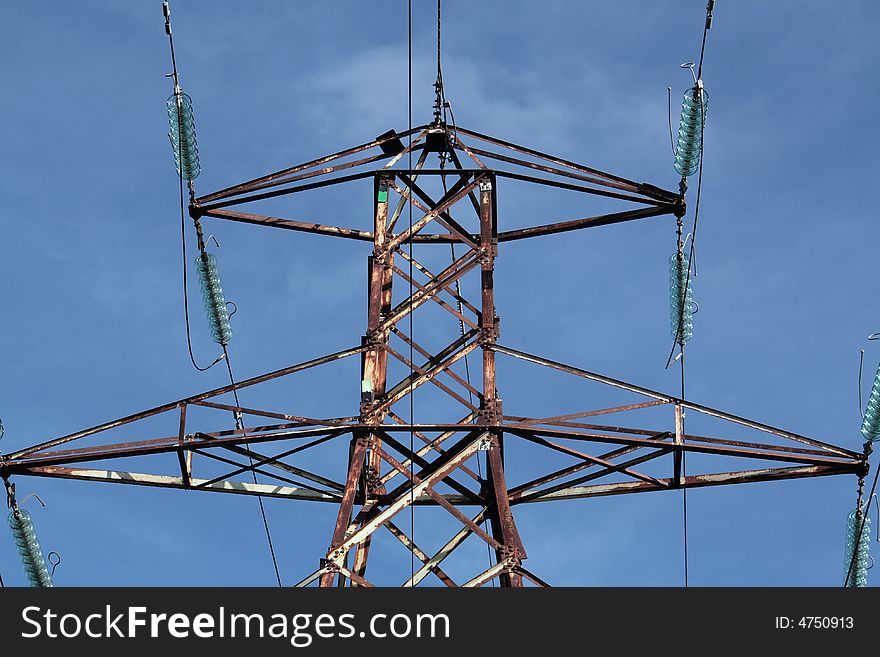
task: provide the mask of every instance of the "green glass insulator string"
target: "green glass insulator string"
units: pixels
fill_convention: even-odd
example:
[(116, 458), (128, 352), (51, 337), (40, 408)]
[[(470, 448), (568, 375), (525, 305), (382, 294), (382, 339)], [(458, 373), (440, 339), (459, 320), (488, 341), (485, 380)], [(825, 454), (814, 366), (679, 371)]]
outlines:
[(216, 259), (212, 254), (202, 251), (195, 261), (198, 273), (204, 306), (208, 319), (209, 325), (213, 340), (217, 343), (224, 346), (228, 345), (232, 336), (232, 331), (229, 319), (229, 315), (222, 287), (219, 270)]
[(875, 442), (880, 440), (880, 364), (878, 367), (868, 401), (864, 411), (861, 432), (865, 439), (871, 442)]
[(178, 175), (186, 181), (193, 181), (200, 174), (200, 166), (198, 148), (195, 130), (195, 124), (191, 97), (179, 89), (166, 100), (168, 112), (170, 135)]
[(30, 515), (27, 511), (16, 509), (8, 515), (8, 523), (28, 580), (31, 587), (52, 587), (53, 585), (49, 570), (41, 547), (38, 540), (33, 522)]
[[(871, 531), (871, 523), (866, 510), (859, 514), (859, 509), (854, 509), (848, 514), (847, 523), (847, 533), (844, 565), (845, 587), (867, 587), (867, 572), (869, 568), (869, 551)], [(861, 537), (858, 538), (860, 525), (862, 529)]]
[(689, 275), (689, 256), (681, 252), (675, 252), (670, 259), (670, 318), (671, 334), (680, 345), (689, 341), (693, 334), (693, 285)]
[(677, 172), (684, 177), (692, 176), (698, 169), (701, 157), (701, 147), (708, 102), (708, 97), (700, 82), (685, 92), (682, 102), (678, 135), (675, 150), (675, 159), (674, 166)]

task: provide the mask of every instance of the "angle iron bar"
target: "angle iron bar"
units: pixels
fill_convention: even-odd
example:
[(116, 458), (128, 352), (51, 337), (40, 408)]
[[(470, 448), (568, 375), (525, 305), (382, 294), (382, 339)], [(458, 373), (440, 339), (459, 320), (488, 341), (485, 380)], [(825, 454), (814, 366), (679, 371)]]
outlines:
[(374, 233), (351, 228), (285, 219), (272, 216), (238, 212), (224, 209), (217, 209), (204, 212), (203, 216), (256, 225), (260, 225), (277, 228), (350, 239), (369, 242), (374, 242)]
[[(860, 471), (854, 466), (831, 466), (816, 465), (807, 466), (709, 474), (683, 477), (681, 488), (694, 488), (721, 485), (748, 483), (845, 474), (856, 474)], [(528, 503), (533, 503), (611, 495), (669, 490), (668, 486), (659, 486), (637, 481), (623, 482), (577, 487), (554, 493), (541, 498), (531, 499)], [(660, 480), (668, 484), (673, 484), (672, 478)], [(511, 500), (512, 504), (520, 502), (517, 500)]]
[[(384, 523), (384, 527), (394, 536), (424, 564), (426, 564), (430, 561), (430, 557), (422, 550), (417, 546), (413, 540), (392, 522), (389, 520)], [(457, 587), (457, 584), (440, 567), (435, 565), (430, 570), (447, 586), (451, 588)]]
[(362, 540), (366, 535), (370, 534), (386, 520), (391, 518), (421, 496), (433, 482), (442, 479), (460, 463), (465, 461), (478, 450), (483, 438), (483, 432), (475, 431), (457, 444), (462, 447), (448, 458), (440, 457), (444, 461), (418, 484), (405, 491), (378, 514), (356, 532), (347, 538), (340, 544), (336, 546), (336, 550), (345, 551)]
[(380, 145), (395, 138), (406, 137), (423, 129), (428, 126), (422, 125), (383, 139), (377, 139), (325, 156), (267, 175), (262, 176), (204, 196), (196, 199), (198, 203), (205, 203), (220, 198), (237, 194), (247, 190), (248, 186), (265, 182), (286, 175), (311, 168), (349, 155), (353, 155)]
[[(473, 405), (470, 401), (442, 382), (436, 377), (430, 377), (428, 381), (470, 410), (475, 412), (480, 409)], [(416, 373), (420, 375), (425, 375), (426, 371), (417, 365), (388, 345), (383, 345), (382, 348), (405, 366), (410, 368)], [(449, 374), (450, 369), (444, 369), (443, 372)]]
[[(597, 467), (597, 464), (583, 461), (538, 477), (509, 489), (508, 494), (511, 496), (517, 496), (539, 486), (587, 469)], [(600, 455), (601, 459), (610, 460), (643, 449), (643, 447), (639, 446), (635, 447), (630, 446), (615, 449)], [(674, 435), (670, 432), (665, 432), (653, 435), (659, 446), (663, 444), (660, 441), (666, 440)]]
[[(647, 186), (643, 183), (638, 183), (616, 175), (554, 156), (480, 133), (457, 126), (456, 130), (491, 144), (504, 147), (518, 152), (549, 161), (554, 164), (565, 166), (581, 172), (597, 175), (610, 181), (618, 184), (619, 188), (634, 191), (640, 191)], [(657, 188), (653, 192), (659, 198), (675, 199), (679, 194), (666, 190)]]
[(723, 419), (768, 433), (823, 449), (846, 457), (861, 459), (862, 454), (827, 443), (789, 432), (761, 423), (756, 422), (705, 406), (693, 403), (659, 392), (541, 357), (495, 343), (486, 348), (531, 362), (640, 394), (673, 403), (680, 403), (683, 407)]
[[(424, 488), (422, 492), (432, 497), (438, 504), (444, 508), (464, 525), (470, 527), (471, 531), (497, 550), (504, 549), (500, 543), (474, 523), (464, 514), (459, 510), (441, 494), (433, 490), (434, 482)], [(385, 450), (381, 448), (380, 453), (381, 458), (398, 470), (408, 478), (416, 488), (424, 482), (415, 474), (411, 472)]]
[[(863, 457), (847, 461), (837, 455), (822, 457), (808, 455), (794, 454), (718, 446), (701, 445), (690, 443), (685, 443), (681, 447), (684, 451), (725, 456), (808, 464), (836, 464), (861, 463)], [(650, 446), (654, 443), (650, 441), (622, 436), (612, 436), (604, 434), (583, 432), (571, 432), (538, 428), (532, 428), (524, 430), (507, 427), (505, 430), (517, 435), (529, 433), (550, 437), (591, 442)]]
[(602, 226), (640, 219), (672, 214), (672, 208), (668, 206), (653, 206), (644, 208), (560, 222), (501, 232), (498, 235), (498, 242), (504, 242), (530, 238), (582, 229)]
[[(431, 569), (439, 564), (449, 556), (460, 545), (471, 535), (472, 531), (468, 525), (464, 525), (456, 534), (433, 555), (425, 565), (415, 572), (409, 580), (402, 585), (404, 588), (416, 586), (431, 570)], [(484, 508), (472, 519), (472, 523), (478, 525), (483, 522), (488, 512), (488, 508)]]
[[(421, 355), (427, 358), (431, 358), (432, 354), (426, 349), (414, 341), (395, 325), (391, 330), (394, 334), (407, 344), (411, 346)], [(444, 372), (465, 388), (479, 400), (482, 401), (483, 396), (482, 392), (478, 390), (471, 384), (451, 369), (449, 369)]]
[(365, 351), (368, 347), (360, 346), (355, 348), (341, 351), (322, 357), (283, 368), (239, 382), (235, 385), (228, 385), (169, 403), (80, 431), (52, 440), (4, 455), (5, 459), (15, 459), (23, 455), (43, 450), (103, 431), (121, 426), (128, 423), (177, 408), (182, 404), (189, 404), (230, 392), (234, 389), (240, 390), (247, 387), (293, 373), (331, 362)]
[(508, 430), (512, 433), (519, 436), (524, 439), (574, 457), (589, 461), (606, 468), (655, 485), (660, 485), (660, 481), (656, 478), (635, 471), (628, 468), (623, 464), (614, 464), (606, 460), (599, 457), (593, 456), (537, 436), (533, 435), (529, 435), (529, 432), (514, 430)]
[(609, 191), (561, 181), (507, 171), (498, 169), (493, 171), (496, 176), (541, 185), (620, 200), (628, 201), (660, 207), (668, 207), (671, 213), (676, 207), (676, 203), (668, 201), (655, 199), (645, 196), (638, 196)]
[[(383, 450), (385, 445), (391, 446), (403, 456), (424, 470), (429, 470), (432, 464), (426, 460), (416, 451), (412, 451), (406, 446), (392, 437), (391, 435), (380, 431), (379, 433), (383, 439)], [(454, 479), (452, 472), (449, 475), (436, 483), (444, 483), (448, 486), (462, 495), (469, 498), (475, 503), (482, 505), (486, 503), (485, 498)], [(395, 460), (406, 471), (407, 465), (401, 463)]]

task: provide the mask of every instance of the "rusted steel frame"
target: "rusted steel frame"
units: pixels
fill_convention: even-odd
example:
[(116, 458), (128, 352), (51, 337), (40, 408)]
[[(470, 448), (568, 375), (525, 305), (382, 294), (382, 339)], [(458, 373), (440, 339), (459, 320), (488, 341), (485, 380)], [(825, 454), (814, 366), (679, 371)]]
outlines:
[(488, 462), (489, 476), (494, 492), (494, 501), (501, 532), (504, 540), (504, 544), (515, 549), (518, 558), (523, 559), (527, 557), (526, 551), (518, 531), (510, 509), (501, 450), (500, 435), (496, 435), (490, 446), (488, 453)]
[[(449, 285), (444, 285), (442, 289), (448, 293), (455, 300), (474, 313), (478, 322), (481, 315), (479, 309), (472, 304), (464, 297), (460, 294), (456, 292), (454, 288)], [(412, 263), (414, 268), (421, 272), (424, 276), (430, 280), (434, 280), (438, 278), (427, 268), (409, 254), (409, 253), (402, 249), (397, 252), (406, 260)]]
[[(478, 411), (479, 409), (462, 396), (440, 381), (435, 377), (430, 377), (429, 382), (463, 405), (471, 411)], [(401, 363), (410, 368), (418, 375), (425, 375), (427, 370), (417, 365), (388, 345), (385, 345), (384, 349)], [(448, 369), (443, 372), (449, 373)]]
[[(271, 181), (260, 184), (254, 184), (239, 192), (240, 194), (253, 192), (324, 175), (328, 175), (340, 171), (387, 159), (388, 155), (380, 153), (338, 164), (320, 169), (293, 174)], [(239, 194), (227, 195), (225, 199)]]
[[(731, 440), (704, 436), (693, 434), (685, 434), (684, 439), (709, 444), (717, 444), (737, 446), (789, 453), (808, 454), (822, 456), (828, 456), (830, 451), (813, 449), (803, 447)], [(656, 430), (652, 430), (565, 421), (559, 421), (552, 424), (553, 427), (560, 427), (604, 431), (627, 434), (653, 436), (657, 434)], [(503, 426), (526, 426), (515, 422), (519, 420), (528, 420), (532, 418), (522, 418), (515, 416), (504, 416), (514, 422)], [(528, 427), (535, 426), (529, 423)]]
[[(418, 344), (396, 326), (391, 329), (392, 332), (407, 344), (411, 346), (424, 357), (429, 358), (434, 357), (429, 351)], [(444, 372), (471, 393), (479, 399), (482, 399), (482, 393), (475, 388), (466, 380), (449, 368)]]
[[(595, 472), (564, 482), (525, 494), (516, 496), (511, 496), (511, 504), (515, 499), (519, 502), (524, 502), (529, 501), (534, 498), (540, 498), (559, 490), (564, 490), (611, 474), (615, 471), (607, 467), (602, 470)], [(668, 444), (664, 445), (660, 444), (657, 450), (625, 461), (619, 464), (626, 467), (635, 466), (664, 456), (675, 450), (674, 447)]]
[[(538, 170), (548, 174), (561, 176), (627, 191), (635, 191), (626, 186), (613, 184), (609, 185), (608, 181), (574, 171), (570, 171), (532, 162), (477, 148), (472, 148), (469, 153), (472, 157), (476, 154), (482, 155), (488, 158)], [(637, 197), (599, 190), (593, 190), (601, 195), (628, 200), (634, 200), (638, 202), (661, 203), (672, 203), (676, 199), (661, 200), (654, 196), (649, 196), (640, 192), (635, 192), (643, 195)], [(546, 179), (534, 178), (532, 182), (544, 183)], [(502, 175), (506, 173), (496, 169), (496, 175)], [(580, 191), (588, 191), (588, 188), (581, 188)]]
[(437, 202), (436, 206), (411, 226), (397, 235), (389, 241), (388, 248), (392, 249), (409, 240), (410, 236), (417, 234), (428, 223), (437, 219), (443, 212), (463, 198), (473, 189), (477, 186), (482, 178), (482, 175), (478, 175), (472, 181), (465, 183), (468, 179), (464, 177), (452, 186), (446, 194)]
[[(388, 231), (389, 233), (393, 232), (398, 220), (401, 215), (406, 204), (407, 198), (406, 196), (401, 195), (391, 216), (388, 223)], [(423, 149), (415, 166), (415, 173), (412, 175), (414, 180), (418, 178), (418, 173), (423, 167), (425, 161), (428, 155), (428, 149)]]
[[(462, 170), (464, 168), (454, 148), (449, 151), (450, 158), (457, 169)], [(471, 193), (469, 197), (472, 206), (475, 212), (477, 217), (479, 217), (479, 202), (477, 199), (475, 194)], [(485, 165), (471, 154), (470, 157), (472, 157), (481, 169), (486, 169)], [(464, 149), (467, 152), (466, 146)]]
[(191, 457), (192, 453), (183, 449), (184, 443), (188, 440), (185, 432), (186, 420), (186, 413), (187, 405), (183, 403), (180, 407), (178, 442), (180, 448), (177, 453), (181, 473), (181, 477), (185, 485), (190, 486), (192, 477), (192, 462)]
[(409, 277), (407, 273), (399, 267), (395, 265), (393, 269), (399, 276), (425, 294), (442, 308), (472, 328), (478, 328), (477, 324), (439, 297), (438, 292), (444, 290), (429, 290), (423, 285), (417, 281)]
[[(426, 564), (430, 561), (430, 557), (414, 543), (412, 539), (401, 530), (392, 522), (389, 520), (384, 523), (385, 528), (394, 536), (424, 564)], [(453, 588), (457, 586), (455, 582), (439, 566), (435, 565), (429, 569), (447, 586)]]
[[(328, 553), (328, 560), (337, 563), (344, 560), (349, 548), (359, 541), (355, 541), (350, 544), (345, 544), (346, 530), (351, 519), (353, 507), (361, 476), (364, 469), (368, 439), (363, 434), (356, 434), (352, 439), (352, 447), (345, 489), (338, 513), (337, 519), (331, 541), (330, 553), (339, 550), (341, 559), (333, 560)], [(320, 587), (329, 587), (332, 583), (332, 574), (326, 572), (320, 579)]]
[[(432, 472), (421, 478), (419, 483), (411, 487), (406, 485), (406, 490), (389, 504), (378, 514), (367, 522), (356, 532), (337, 545), (335, 549), (338, 552), (345, 551), (362, 540), (367, 535), (372, 533), (387, 520), (391, 518), (421, 496), (435, 482), (443, 479), (461, 463), (465, 461), (477, 451), (482, 440), (482, 432), (473, 431), (456, 445), (456, 449), (437, 459), (433, 464)], [(405, 468), (405, 473), (409, 474)]]
[[(440, 482), (435, 481), (424, 488), (421, 492), (428, 495), (464, 525), (469, 527), (472, 532), (484, 540), (492, 547), (499, 550), (504, 548), (502, 545), (473, 522), (440, 494), (433, 490), (433, 486)], [(412, 482), (413, 486), (417, 488), (424, 483), (416, 474), (412, 473), (386, 451), (383, 449), (380, 453), (381, 458), (399, 471)]]
[[(428, 358), (422, 367), (426, 368), (430, 366), (432, 370), (451, 363), (444, 363), (451, 356), (455, 356), (461, 348), (466, 346), (473, 338), (477, 336), (477, 331), (471, 330), (460, 336), (436, 354)], [(388, 395), (394, 395), (409, 387), (411, 380), (417, 377), (407, 375), (389, 390)], [(391, 404), (387, 398), (382, 402), (390, 408)]]
[[(399, 173), (398, 177), (420, 200), (415, 200), (410, 196), (411, 202), (424, 211), (429, 211), (429, 208), (435, 208), (439, 204), (416, 183), (414, 179), (405, 174)], [(451, 215), (447, 209), (439, 213), (435, 220), (454, 234), (458, 235), (462, 241), (469, 244), (473, 247), (477, 246), (474, 236), (456, 221)], [(461, 195), (458, 200), (468, 195), (474, 189), (471, 187), (466, 194)], [(468, 180), (463, 175), (461, 180)], [(422, 202), (427, 205), (421, 205)]]
[(480, 254), (481, 276), (481, 338), (483, 358), (483, 404), (494, 423), (498, 421), (496, 390), (495, 352), (487, 347), (495, 342), (497, 331), (494, 297), (494, 258), (497, 246), (495, 207), (495, 178), (491, 175), (480, 187)]
[[(396, 182), (392, 182), (391, 186), (399, 195), (402, 201), (409, 202), (423, 214), (422, 218), (414, 224), (414, 228), (409, 236), (401, 234), (396, 236), (403, 236), (403, 241), (409, 242), (416, 241), (418, 234), (424, 226), (432, 220), (436, 221), (450, 232), (449, 237), (456, 241), (473, 243), (473, 239), (465, 230), (455, 231), (445, 219), (451, 219), (451, 215), (445, 210), (434, 213), (433, 202), (426, 205), (413, 196), (411, 191), (400, 186)], [(446, 206), (451, 208), (460, 198)]]
[(294, 588), (302, 588), (306, 587), (313, 582), (319, 578), (325, 573), (330, 572), (330, 568), (327, 566), (323, 566), (293, 585)]
[(382, 330), (386, 330), (428, 301), (440, 289), (465, 275), (479, 264), (477, 255), (472, 249), (456, 260), (433, 280), (428, 282), (424, 287), (425, 291), (417, 290), (409, 297), (397, 305), (391, 312), (390, 316), (383, 321), (380, 326)]
[(520, 565), (515, 568), (515, 570), (538, 586), (544, 588), (550, 588), (551, 585), (526, 569)]
[[(690, 488), (780, 480), (859, 473), (858, 467), (853, 465), (833, 466), (813, 465), (782, 468), (708, 474), (683, 477), (681, 488)], [(530, 499), (531, 503), (632, 493), (650, 492), (669, 489), (672, 479), (660, 479), (667, 486), (657, 486), (644, 482), (632, 481), (576, 487), (556, 492), (540, 498)], [(511, 502), (518, 503), (518, 499)]]
[(203, 206), (193, 206), (190, 211), (201, 217), (207, 212), (238, 205), (273, 198), (350, 182), (372, 177), (376, 174), (371, 170), (357, 173), (339, 176), (327, 179), (259, 193), (252, 194), (235, 198), (228, 198), (221, 201)]
[[(259, 466), (268, 462), (273, 459), (266, 459), (260, 463), (254, 463), (253, 465), (245, 464), (199, 449), (193, 449), (192, 452), (213, 460), (229, 465), (233, 465), (236, 469), (209, 480), (199, 486), (193, 486), (197, 488), (208, 486), (224, 480), (228, 480), (237, 475), (246, 472), (251, 472), (295, 486), (308, 490), (341, 498), (336, 492), (321, 489), (260, 468)], [(281, 458), (290, 454), (285, 453), (276, 458)]]
[(677, 208), (673, 202), (658, 200), (644, 196), (637, 196), (588, 187), (582, 185), (565, 182), (502, 170), (492, 170), (497, 177), (502, 177), (541, 185), (604, 197), (661, 207), (667, 207), (671, 213)]
[(479, 587), (490, 581), (497, 576), (501, 575), (507, 568), (507, 564), (505, 562), (501, 562), (494, 565), (482, 573), (478, 575), (462, 585), (463, 588)]
[[(385, 433), (380, 433), (385, 443), (399, 452), (403, 457), (419, 466), (424, 471), (430, 471), (432, 464), (416, 452), (411, 450), (389, 434)], [(436, 483), (443, 483), (459, 493), (473, 502), (480, 505), (484, 505), (486, 501), (481, 495), (473, 491), (453, 478), (453, 473), (451, 473), (444, 478)], [(403, 469), (408, 471), (407, 465), (400, 464)]]
[[(340, 491), (344, 490), (344, 485), (338, 482), (280, 461), (270, 461), (269, 465), (309, 480)], [(269, 458), (265, 455), (255, 451), (241, 447), (235, 446), (227, 446), (225, 449), (243, 456), (260, 459)], [(310, 444), (306, 448), (314, 446)], [(276, 459), (281, 457), (273, 457)], [(321, 443), (325, 442), (322, 439)]]
[[(750, 458), (785, 462), (811, 464), (842, 464), (858, 462), (862, 459), (853, 459), (847, 462), (835, 455), (824, 457), (757, 450), (716, 446), (701, 445), (690, 443), (684, 443), (681, 447), (683, 451), (726, 456)], [(611, 436), (603, 434), (582, 432), (570, 432), (537, 428), (526, 430), (505, 427), (505, 430), (518, 435), (529, 431), (539, 435), (591, 442), (648, 446), (653, 445), (651, 441), (623, 436)]]
[(764, 424), (756, 422), (727, 413), (705, 406), (685, 401), (672, 396), (608, 377), (511, 348), (493, 344), (489, 348), (495, 351), (528, 361), (633, 392), (657, 399), (664, 400), (669, 403), (680, 403), (685, 408), (723, 419), (767, 433), (809, 445), (850, 458), (861, 459), (861, 454), (827, 443), (789, 432)]
[[(82, 462), (175, 452), (180, 448), (176, 435), (165, 438), (112, 445), (103, 445), (91, 448), (83, 448), (76, 450), (67, 450), (65, 454), (49, 452), (24, 458), (20, 458), (0, 463), (0, 471), (14, 472), (18, 469), (41, 465), (58, 465), (66, 463)], [(288, 430), (265, 434), (236, 435), (224, 438), (212, 438), (198, 442), (192, 441), (184, 443), (186, 449), (209, 447), (223, 448), (229, 445), (247, 442), (251, 444), (326, 435), (331, 432), (327, 428)], [(206, 434), (196, 433), (194, 437), (205, 437)]]
[(374, 237), (372, 232), (343, 227), (291, 220), (270, 216), (239, 212), (223, 209), (215, 209), (204, 213), (203, 216), (250, 224), (318, 234), (364, 241), (372, 242)]
[[(479, 157), (462, 141), (458, 135), (456, 135), (456, 147), (466, 153), (477, 166), (482, 169), (488, 169), (485, 163), (481, 161)], [(456, 167), (460, 169), (464, 168), (454, 150), (451, 150), (450, 154)]]
[(614, 464), (602, 458), (590, 455), (535, 435), (529, 435), (530, 432), (513, 429), (507, 430), (524, 439), (574, 457), (589, 461), (606, 468), (629, 476), (654, 485), (661, 485), (658, 479), (635, 471), (621, 464)]
[[(432, 440), (422, 433), (418, 431), (411, 432), (426, 444), (416, 452), (419, 456), (423, 456), (431, 451), (434, 451), (442, 455), (446, 451), (440, 447), (441, 444), (456, 434), (456, 431), (447, 431), (441, 434)], [(482, 485), (484, 480), (466, 466), (462, 464), (462, 465), (458, 468)], [(380, 479), (380, 484), (384, 485), (399, 475), (397, 471), (391, 470)], [(387, 416), (399, 424), (406, 424), (405, 420), (389, 410)], [(476, 413), (470, 413), (460, 422), (464, 423), (472, 421), (476, 417)], [(409, 467), (411, 460), (406, 458), (402, 463), (407, 467)]]
[[(185, 483), (181, 477), (174, 476), (84, 468), (73, 468), (61, 466), (36, 466), (16, 472), (18, 476), (29, 476), (70, 479), (97, 482), (180, 489), (192, 489), (206, 480), (192, 477), (191, 485)], [(313, 491), (287, 486), (281, 486), (274, 484), (256, 484), (245, 482), (222, 481), (208, 487), (198, 489), (204, 491), (251, 495), (257, 495), (265, 497), (288, 498), (326, 502), (338, 502), (338, 497), (326, 494), (318, 494)]]
[[(366, 569), (372, 541), (372, 534), (367, 536), (359, 543), (354, 548), (354, 557), (353, 572), (362, 577), (365, 576)], [(346, 535), (354, 532), (357, 528), (376, 508), (377, 501), (369, 498), (347, 528)], [(344, 580), (340, 577), (338, 583), (338, 587), (344, 587)], [(343, 558), (343, 565), (346, 565), (348, 557), (346, 554)], [(353, 582), (352, 587), (357, 586)]]
[[(226, 450), (253, 459), (257, 457), (258, 461), (250, 466), (216, 479), (218, 481), (251, 469), (256, 466), (267, 464), (290, 473), (339, 491), (344, 490), (344, 485), (324, 477), (282, 462), (281, 459), (322, 444), (342, 434), (341, 431), (317, 439), (291, 449), (274, 456), (267, 456), (243, 447), (233, 446), (225, 446)], [(285, 480), (290, 483), (301, 484), (290, 480)], [(199, 451), (203, 455), (210, 456), (209, 454)], [(190, 450), (191, 453), (198, 450)]]
[(504, 242), (566, 232), (586, 228), (590, 228), (663, 215), (672, 214), (672, 208), (668, 206), (654, 206), (649, 207), (555, 223), (501, 232), (498, 236), (499, 242)]
[(424, 374), (414, 377), (408, 376), (390, 391), (387, 397), (379, 406), (379, 411), (385, 412), (401, 399), (434, 378), (438, 374), (480, 346), (478, 341), (473, 341), (427, 370)]
[(546, 424), (557, 424), (558, 422), (573, 419), (618, 413), (633, 410), (661, 405), (666, 405), (666, 401), (655, 401), (632, 404), (574, 413), (544, 418), (520, 418), (512, 416), (504, 416), (503, 420), (513, 420), (516, 426), (523, 427)]
[[(523, 493), (542, 485), (562, 478), (581, 471), (596, 467), (596, 464), (583, 461), (585, 462), (577, 463), (536, 478), (510, 489), (508, 493), (511, 498), (516, 497), (521, 497)], [(642, 449), (642, 447), (623, 447), (601, 454), (600, 458), (608, 460), (620, 457)], [(673, 435), (669, 432), (665, 432), (654, 435), (659, 447), (663, 445), (660, 441), (665, 440)]]
[(676, 487), (681, 487), (681, 482), (683, 454), (681, 447), (684, 441), (684, 425), (683, 420), (684, 418), (680, 404), (675, 404), (675, 429), (674, 442), (675, 446), (673, 457), (673, 482)]
[(346, 350), (284, 368), (239, 382), (235, 386), (229, 385), (214, 389), (197, 395), (182, 399), (83, 430), (5, 455), (6, 459), (14, 459), (24, 455), (43, 450), (141, 419), (159, 414), (176, 408), (183, 404), (189, 404), (230, 392), (234, 389), (240, 390), (249, 386), (340, 359), (364, 351), (365, 347), (361, 346), (356, 348)]
[(367, 588), (372, 588), (375, 586), (362, 577), (348, 569), (343, 565), (337, 565), (336, 567), (340, 575), (343, 575), (360, 587)]
[(423, 125), (383, 139), (378, 139), (297, 165), (271, 174), (265, 175), (195, 199), (199, 203), (206, 203), (216, 199), (236, 195), (248, 190), (250, 186), (266, 182), (301, 171), (344, 157), (362, 152), (396, 138), (406, 137), (427, 127)]
[[(402, 584), (404, 588), (418, 585), (428, 574), (435, 567), (452, 554), (453, 551), (471, 535), (471, 530), (469, 526), (465, 525), (418, 570), (413, 575), (409, 580)], [(487, 508), (484, 508), (472, 519), (472, 523), (478, 525), (483, 522), (487, 513)]]
[(299, 422), (305, 426), (340, 426), (357, 420), (358, 417), (319, 419), (267, 411), (232, 405), (222, 404), (214, 402), (200, 401), (192, 403), (195, 405), (233, 412), (239, 412), (245, 415), (252, 415)]
[(387, 164), (383, 166), (383, 169), (390, 169), (406, 155), (416, 147), (420, 147), (424, 155), (427, 155), (427, 150), (424, 145), (419, 144), (428, 132), (428, 127), (425, 127), (420, 133), (405, 146), (401, 152), (394, 156)]
[[(606, 185), (635, 192), (649, 193), (646, 191), (642, 191), (645, 185), (625, 178), (538, 151), (496, 138), (474, 131), (456, 126), (457, 132), (474, 137), (488, 143), (499, 146), (524, 154), (543, 159), (552, 163), (570, 168), (576, 171), (596, 175), (609, 181)], [(657, 188), (650, 190), (656, 198), (672, 200), (677, 198), (678, 194)]]

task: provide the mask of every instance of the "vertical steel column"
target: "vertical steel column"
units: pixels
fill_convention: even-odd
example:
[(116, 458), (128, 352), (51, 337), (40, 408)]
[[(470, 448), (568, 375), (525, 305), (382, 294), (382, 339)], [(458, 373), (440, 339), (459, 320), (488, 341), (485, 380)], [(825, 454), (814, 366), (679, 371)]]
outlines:
[[(499, 334), (499, 323), (494, 302), (494, 260), (497, 253), (497, 238), (495, 176), (491, 177), (480, 184), (480, 251), (482, 308), (481, 341), (483, 356), (483, 404), (481, 421), (492, 428), (489, 447), (487, 473), (489, 485), (489, 498), (494, 500), (490, 514), (493, 537), (504, 545), (504, 549), (495, 551), (499, 563), (506, 562), (509, 567), (525, 556), (510, 508), (503, 467), (503, 436), (498, 427), (502, 413), (497, 393), (495, 351), (487, 347), (494, 344)], [(523, 586), (522, 577), (518, 573), (508, 570), (499, 575), (500, 585), (519, 587)]]
[[(385, 396), (387, 381), (387, 352), (385, 348), (389, 337), (389, 331), (380, 329), (383, 320), (389, 314), (392, 300), (393, 253), (387, 249), (388, 213), (388, 199), (391, 176), (383, 173), (374, 177), (374, 250), (369, 262), (370, 268), (370, 279), (368, 307), (368, 323), (365, 342), (369, 348), (364, 354), (362, 361), (360, 423), (380, 425), (386, 414), (374, 412), (376, 402)], [(347, 480), (346, 495), (350, 485), (361, 488), (364, 503), (368, 503), (384, 490), (381, 486), (376, 487), (379, 479), (381, 437), (376, 434), (356, 436), (355, 440), (362, 440), (366, 449), (359, 463), (350, 462), (349, 468), (359, 470), (359, 476)], [(342, 542), (349, 526), (354, 532), (365, 519), (352, 523), (350, 506), (346, 515), (340, 510), (331, 551), (336, 549)], [(360, 577), (364, 576), (371, 543), (371, 535), (367, 535), (355, 548), (353, 572)], [(321, 586), (329, 586), (332, 580), (332, 574), (321, 578)], [(360, 477), (361, 469), (364, 476)]]

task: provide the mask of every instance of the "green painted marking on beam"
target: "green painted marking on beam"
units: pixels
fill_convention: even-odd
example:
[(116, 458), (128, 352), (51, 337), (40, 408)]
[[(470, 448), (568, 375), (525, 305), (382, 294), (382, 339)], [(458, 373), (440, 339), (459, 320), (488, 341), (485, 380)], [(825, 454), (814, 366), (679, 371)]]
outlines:
[(388, 191), (386, 190), (379, 190), (377, 199), (379, 203), (386, 203), (388, 199)]

